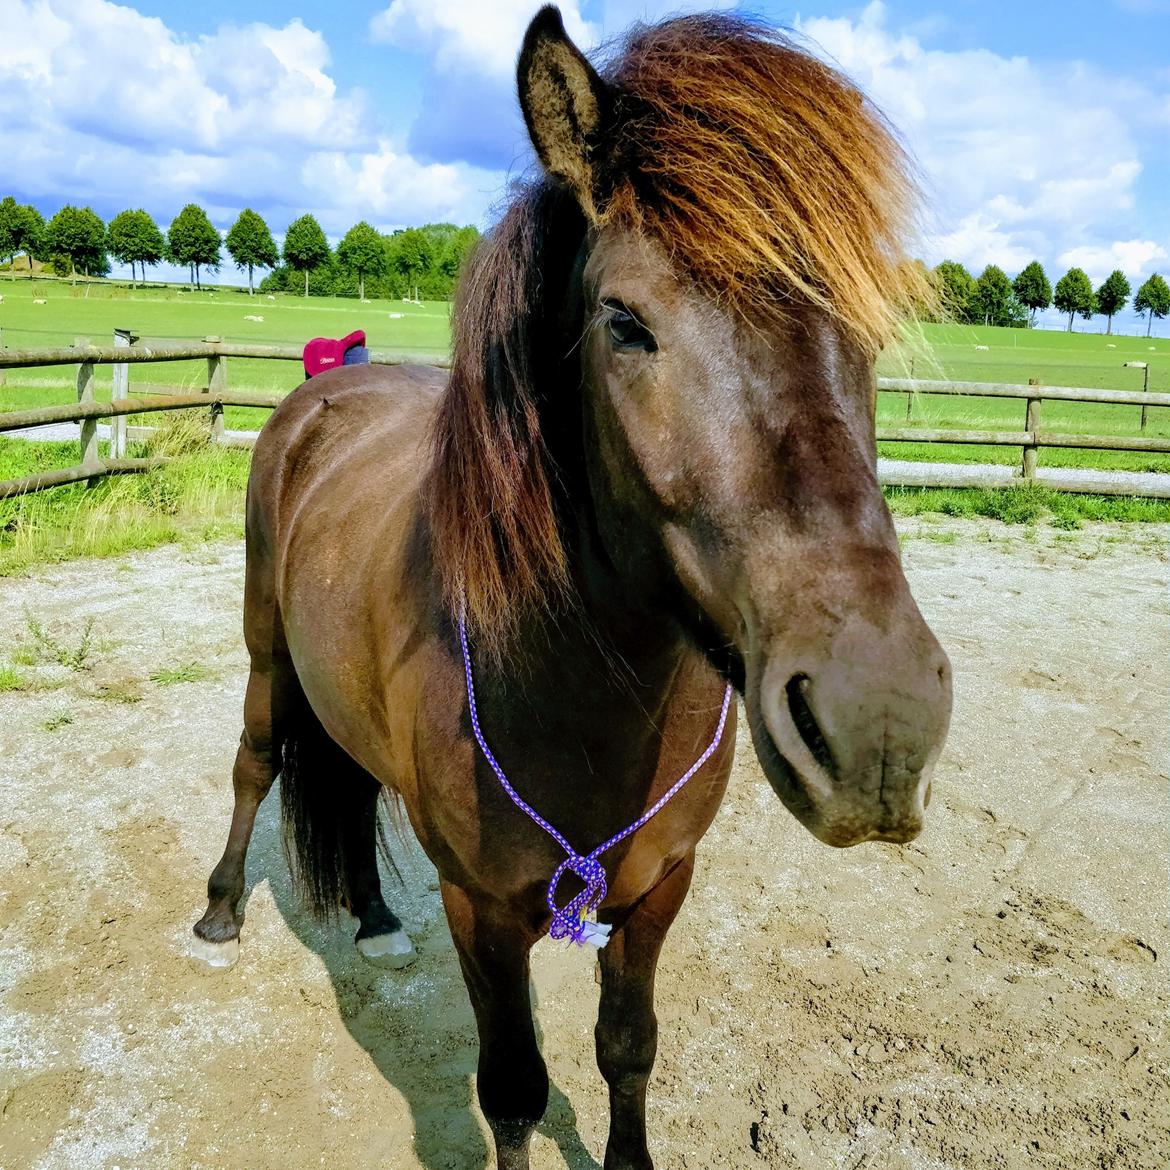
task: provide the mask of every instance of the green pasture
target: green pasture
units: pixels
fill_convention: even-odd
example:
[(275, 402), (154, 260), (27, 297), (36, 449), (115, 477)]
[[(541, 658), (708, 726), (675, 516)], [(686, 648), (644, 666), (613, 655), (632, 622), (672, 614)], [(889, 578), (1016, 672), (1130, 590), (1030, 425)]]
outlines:
[[(1149, 362), (1149, 391), (1170, 392), (1170, 341), (1164, 339), (951, 325), (923, 325), (922, 336), (882, 356), (878, 373), (899, 377), (1024, 384), (1034, 378), (1042, 385), (1142, 391), (1145, 371), (1124, 366), (1127, 361)], [(909, 404), (905, 393), (881, 393), (878, 405), (878, 426), (1023, 431), (1026, 405), (1024, 400), (915, 395)], [(1140, 430), (1141, 407), (1043, 401), (1040, 426), (1047, 431), (1100, 435), (1170, 437), (1170, 408), (1149, 408), (1145, 432)], [(935, 462), (1017, 464), (1021, 457), (1016, 447), (898, 443), (880, 443), (880, 453), (886, 457)], [(1138, 471), (1170, 472), (1170, 456), (1142, 453), (1041, 448), (1039, 466), (1083, 467)]]
[[(275, 293), (275, 299), (222, 288), (186, 292), (178, 286), (151, 286), (135, 289), (98, 282), (76, 284), (51, 280), (0, 280), (0, 343), (9, 348), (40, 348), (72, 344), (81, 336), (98, 345), (111, 345), (114, 328), (126, 328), (138, 333), (143, 343), (198, 342), (211, 335), (233, 343), (300, 346), (316, 336), (339, 337), (363, 328), (369, 347), (417, 355), (421, 362), (446, 353), (449, 345), (449, 303), (443, 302), (410, 303), (384, 300), (364, 303), (344, 298), (307, 298)], [(71, 401), (76, 368), (66, 366), (9, 371), (0, 392), (0, 411)], [(269, 392), (293, 390), (304, 379), (301, 363), (255, 359), (230, 359), (227, 366), (231, 389)], [(196, 361), (131, 366), (131, 390), (160, 386), (197, 390), (206, 385), (206, 362)], [(224, 413), (229, 428), (258, 429), (269, 412), (232, 408)], [(95, 374), (98, 397), (110, 395), (111, 367), (99, 366)], [(245, 316), (262, 316), (263, 322), (246, 321)]]
[[(902, 377), (947, 378), (960, 381), (1025, 383), (1035, 377), (1041, 384), (1129, 390), (1142, 390), (1143, 370), (1123, 367), (1126, 361), (1150, 362), (1149, 390), (1170, 393), (1170, 340), (1164, 339), (1088, 333), (951, 325), (924, 325), (921, 344), (906, 344), (884, 356), (879, 365), (879, 373)], [(985, 344), (985, 352), (975, 348)]]
[[(168, 284), (135, 289), (107, 282), (0, 281), (0, 343), (13, 348), (70, 345), (79, 337), (109, 345), (114, 328), (133, 329), (148, 343), (196, 342), (209, 335), (240, 343), (302, 345), (307, 339), (364, 329), (371, 347), (408, 353), (425, 360), (446, 354), (450, 341), (449, 303), (370, 302), (277, 294), (275, 300), (224, 287), (191, 292)], [(0, 573), (43, 558), (118, 550), (138, 529), (155, 541), (236, 523), (248, 454), (193, 455), (164, 473), (106, 481), (96, 489), (74, 486), (0, 504)], [(1143, 371), (1124, 368), (1125, 362), (1150, 362), (1149, 390), (1170, 393), (1170, 339), (927, 324), (919, 335), (883, 355), (878, 371), (890, 376), (1018, 383), (1142, 390)], [(1169, 518), (1170, 504), (1136, 501), (1096, 501), (1025, 486), (986, 493), (957, 490), (922, 491), (889, 489), (890, 504), (901, 513), (930, 510), (1025, 519), (1041, 512), (1062, 524), (1085, 518)], [(1024, 430), (1025, 401), (915, 394), (908, 405), (905, 393), (881, 393), (878, 406), (879, 426)], [(1041, 428), (1068, 433), (1140, 435), (1140, 407), (1044, 401)], [(0, 412), (74, 400), (74, 365), (8, 372), (0, 385)], [(899, 442), (881, 444), (882, 455), (910, 460), (1015, 464), (1019, 448)], [(1170, 455), (1041, 448), (1039, 465), (1170, 472)], [(0, 438), (0, 479), (77, 462), (77, 443), (30, 443)], [(302, 381), (300, 363), (228, 358), (228, 386), (243, 391), (288, 391)], [(130, 366), (131, 390), (148, 391), (151, 386), (200, 388), (207, 383), (204, 361)], [(229, 428), (260, 428), (269, 412), (231, 407), (226, 418)], [(1150, 408), (1144, 434), (1170, 440), (1170, 407)], [(97, 397), (110, 397), (110, 368), (97, 370)], [(207, 424), (187, 414), (197, 429)]]

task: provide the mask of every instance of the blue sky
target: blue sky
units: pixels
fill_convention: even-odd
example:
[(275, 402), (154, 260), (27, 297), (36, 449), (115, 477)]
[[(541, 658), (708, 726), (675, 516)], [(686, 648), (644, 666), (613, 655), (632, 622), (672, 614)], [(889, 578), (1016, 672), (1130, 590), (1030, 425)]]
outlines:
[[(488, 224), (509, 180), (531, 164), (513, 94), (513, 56), (537, 0), (334, 0), (329, 4), (291, 0), (142, 0), (123, 6), (104, 0), (0, 0), (0, 195), (10, 192), (50, 213), (65, 201), (91, 205), (105, 217), (127, 206), (146, 206), (164, 225), (188, 199), (204, 203), (222, 228), (247, 204), (264, 214), (278, 234), (294, 216), (311, 209), (334, 236), (362, 217), (384, 228), (441, 219)], [(748, 10), (797, 31), (858, 81), (901, 129), (925, 174), (930, 204), (920, 251), (930, 263), (949, 256), (977, 270), (995, 261), (1012, 273), (1035, 256), (1056, 275), (1075, 262), (1098, 281), (1117, 266), (1136, 279), (1170, 264), (1170, 0), (1108, 0), (1029, 5), (995, 0), (960, 5), (898, 0), (862, 5), (761, 1)], [(713, 4), (660, 1), (575, 0), (561, 5), (570, 30), (586, 48), (615, 35), (633, 21)]]

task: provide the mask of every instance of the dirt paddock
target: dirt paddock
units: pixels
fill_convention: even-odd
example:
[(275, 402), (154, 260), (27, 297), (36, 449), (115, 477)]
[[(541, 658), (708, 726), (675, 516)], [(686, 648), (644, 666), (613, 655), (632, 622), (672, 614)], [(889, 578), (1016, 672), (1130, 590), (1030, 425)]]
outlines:
[[(956, 712), (924, 835), (907, 848), (874, 844), (839, 853), (818, 844), (780, 807), (743, 740), (730, 795), (701, 851), (694, 890), (666, 946), (659, 977), (660, 1055), (651, 1088), (651, 1144), (660, 1169), (758, 1166), (826, 1170), (989, 1170), (1003, 1168), (1163, 1170), (1167, 1163), (1167, 775), (1170, 531), (1099, 527), (1069, 534), (950, 522), (904, 526), (904, 550), (914, 592), (955, 663)], [(292, 898), (271, 799), (262, 810), (251, 858), (241, 961), (229, 971), (206, 971), (186, 957), (208, 870), (223, 846), (245, 668), (239, 624), (243, 553), (235, 544), (141, 554), (122, 562), (76, 562), (0, 584), (0, 663), (16, 660), (19, 688), (0, 695), (0, 1166), (7, 1170), (479, 1168), (488, 1164), (485, 1128), (474, 1104), (475, 1030), (428, 863), (413, 846), (394, 846), (404, 885), (384, 880), (421, 953), (414, 968), (392, 973), (365, 966), (350, 942), (351, 927), (318, 928)], [(543, 942), (533, 956), (539, 1019), (554, 1092), (532, 1156), (536, 1168), (599, 1166), (608, 1108), (591, 1047), (596, 994), (591, 958)]]

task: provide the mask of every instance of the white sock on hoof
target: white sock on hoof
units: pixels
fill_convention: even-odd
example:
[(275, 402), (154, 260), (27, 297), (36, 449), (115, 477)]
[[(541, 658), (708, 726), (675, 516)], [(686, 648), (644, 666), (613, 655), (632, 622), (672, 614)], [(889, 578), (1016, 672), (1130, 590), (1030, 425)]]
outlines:
[(395, 969), (404, 968), (413, 962), (417, 956), (409, 936), (402, 929), (388, 933), (359, 939), (356, 944), (359, 951), (366, 959), (375, 965)]
[(226, 968), (232, 966), (239, 958), (239, 937), (220, 942), (214, 942), (203, 939), (197, 935), (192, 935), (189, 954), (197, 960), (215, 968)]

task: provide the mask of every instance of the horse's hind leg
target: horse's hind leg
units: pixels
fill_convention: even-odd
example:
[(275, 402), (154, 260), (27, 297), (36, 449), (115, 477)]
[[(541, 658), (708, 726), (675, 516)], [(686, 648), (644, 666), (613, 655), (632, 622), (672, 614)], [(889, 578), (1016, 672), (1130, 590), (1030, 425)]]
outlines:
[(208, 909), (194, 928), (193, 955), (213, 966), (230, 966), (237, 958), (242, 917), (237, 909), (244, 890), (246, 854), (258, 809), (279, 770), (282, 726), (291, 701), (300, 690), (290, 662), (281, 661), (258, 664), (254, 659), (247, 686), (244, 707), (244, 727), (233, 770), (234, 808), (225, 852), (208, 879)]
[(378, 829), (378, 800), (382, 785), (352, 761), (353, 781), (346, 779), (352, 804), (351, 813), (342, 825), (346, 907), (361, 923), (354, 941), (360, 953), (374, 965), (398, 969), (409, 965), (417, 955), (400, 921), (383, 899), (377, 863)]

